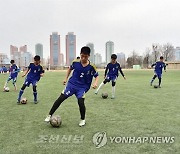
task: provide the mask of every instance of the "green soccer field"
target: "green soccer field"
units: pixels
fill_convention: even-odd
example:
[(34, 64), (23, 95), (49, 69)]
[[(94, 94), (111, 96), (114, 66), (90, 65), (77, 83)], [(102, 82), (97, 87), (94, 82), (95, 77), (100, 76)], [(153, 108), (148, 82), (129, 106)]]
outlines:
[[(90, 89), (86, 96), (86, 124), (83, 128), (78, 126), (80, 117), (78, 105), (75, 96), (68, 98), (54, 114), (60, 115), (62, 119), (62, 124), (60, 128), (53, 128), (48, 124), (43, 121), (48, 113), (53, 103), (60, 94), (64, 87), (62, 83), (66, 72), (46, 72), (45, 75), (38, 84), (38, 93), (39, 103), (34, 105), (33, 101), (32, 87), (27, 88), (23, 96), (28, 99), (27, 105), (17, 105), (16, 102), (19, 90), (15, 92), (11, 83), (9, 82), (10, 92), (0, 92), (0, 150), (0, 154), (30, 154), (34, 153), (41, 154), (62, 154), (66, 153), (81, 154), (103, 154), (107, 153), (118, 154), (124, 154), (128, 153), (137, 154), (172, 154), (180, 152), (180, 71), (176, 70), (169, 70), (163, 74), (162, 84), (162, 88), (155, 89), (150, 86), (149, 82), (153, 75), (153, 70), (140, 71), (124, 70), (127, 80), (124, 81), (122, 77), (118, 77), (116, 89), (116, 98), (111, 100), (111, 84), (105, 85), (98, 95), (94, 94), (94, 89)], [(123, 137), (150, 137), (170, 137), (175, 139), (172, 143), (151, 143), (147, 142), (143, 143), (121, 143), (120, 140)], [(98, 132), (106, 132), (107, 138), (107, 144), (99, 148), (93, 142), (93, 135)], [(5, 81), (8, 75), (0, 74), (0, 86), (3, 91), (4, 80)], [(22, 86), (25, 79), (19, 76), (17, 81), (18, 89)], [(107, 92), (110, 96), (106, 99), (101, 99), (101, 92)], [(103, 78), (103, 72), (100, 72), (100, 76), (99, 85)], [(110, 137), (118, 137), (112, 143)], [(100, 139), (96, 143), (103, 144)], [(157, 78), (155, 82), (157, 85)]]

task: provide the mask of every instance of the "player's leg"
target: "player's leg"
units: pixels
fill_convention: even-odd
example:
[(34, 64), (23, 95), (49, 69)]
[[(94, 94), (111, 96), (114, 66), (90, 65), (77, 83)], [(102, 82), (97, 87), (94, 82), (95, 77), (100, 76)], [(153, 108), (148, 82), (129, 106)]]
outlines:
[(116, 80), (112, 81), (112, 95), (111, 99), (114, 99), (115, 97), (115, 89), (116, 81), (114, 81)]
[(95, 92), (95, 94), (98, 94), (98, 92), (100, 89), (101, 88), (108, 82), (110, 82), (110, 80), (109, 79), (105, 79), (99, 86), (98, 88)]
[(12, 79), (11, 76), (9, 76), (4, 85), (4, 91), (7, 86), (8, 82)]
[(158, 87), (161, 88), (161, 84), (162, 78), (161, 76), (163, 75), (159, 74), (158, 75), (159, 84)]
[(156, 78), (157, 76), (157, 74), (155, 73), (150, 83), (151, 87), (152, 85), (152, 84)]
[(17, 98), (18, 102), (16, 103), (20, 103), (21, 98), (27, 85), (26, 84), (22, 84), (24, 85), (22, 86), (19, 92), (18, 99)]
[(16, 84), (17, 78), (15, 78), (17, 77), (13, 78), (13, 82), (12, 82), (14, 86), (16, 92), (17, 88), (17, 85)]
[(79, 125), (80, 126), (84, 126), (85, 124), (85, 118), (86, 108), (84, 103), (85, 99), (86, 98), (78, 98), (79, 112), (80, 110), (81, 119)]
[(33, 88), (34, 101), (35, 104), (39, 103), (37, 101), (37, 86), (35, 85), (34, 84), (32, 88)]
[(84, 101), (85, 101), (85, 93), (88, 91), (86, 89), (82, 88), (81, 89), (77, 88), (75, 94), (77, 98), (79, 107), (80, 115), (80, 119), (81, 119), (79, 123), (79, 126), (84, 126), (85, 124), (85, 117), (86, 109)]
[(74, 94), (74, 92), (71, 87), (70, 85), (66, 85), (68, 86), (63, 91), (59, 97), (54, 103), (51, 109), (50, 110), (49, 114), (44, 121), (47, 122), (49, 122), (51, 117), (54, 113), (59, 107), (63, 101)]

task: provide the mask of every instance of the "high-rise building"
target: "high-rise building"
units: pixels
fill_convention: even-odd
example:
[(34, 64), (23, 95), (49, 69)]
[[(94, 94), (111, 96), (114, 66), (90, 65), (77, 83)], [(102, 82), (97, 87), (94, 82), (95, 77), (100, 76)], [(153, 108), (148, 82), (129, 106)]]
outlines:
[(64, 57), (63, 53), (60, 53), (60, 66), (64, 66)]
[(50, 65), (53, 66), (60, 66), (60, 35), (58, 35), (58, 32), (53, 32), (51, 36), (50, 34)]
[(20, 57), (20, 52), (18, 52), (18, 47), (11, 45), (10, 46), (10, 58), (16, 61), (15, 62), (15, 63), (20, 66), (20, 61), (21, 55)]
[(95, 55), (95, 65), (97, 65), (97, 66), (101, 64), (102, 62), (102, 58), (101, 54), (97, 53)]
[(180, 61), (180, 47), (176, 47), (175, 52), (175, 61)]
[(35, 45), (35, 54), (40, 56), (42, 61), (43, 59), (43, 45), (39, 43)]
[(25, 46), (21, 46), (19, 49), (19, 52), (27, 52), (27, 45), (23, 45)]
[(22, 67), (28, 67), (31, 62), (32, 62), (33, 58), (31, 53), (29, 52), (21, 52), (21, 57), (20, 62), (21, 60), (20, 65)]
[(111, 56), (114, 52), (114, 42), (110, 41), (106, 42), (106, 63), (108, 64), (110, 62), (111, 58)]
[(69, 32), (66, 36), (66, 65), (69, 66), (76, 57), (76, 34), (75, 36), (73, 32)]
[(125, 55), (122, 51), (121, 53), (117, 53), (117, 61), (120, 63), (121, 67), (125, 68), (126, 61), (125, 56)]
[(31, 61), (32, 63), (32, 54), (29, 52), (27, 52), (27, 45), (21, 46), (18, 51), (18, 47), (11, 45), (10, 46), (10, 53), (11, 59), (15, 60), (15, 62), (18, 66), (24, 68), (22, 67), (26, 67), (28, 66)]
[(94, 54), (95, 49), (94, 48), (94, 44), (92, 43), (88, 43), (85, 45), (89, 47), (91, 51), (90, 56), (90, 61), (93, 63), (95, 63), (95, 58), (94, 60), (95, 52)]

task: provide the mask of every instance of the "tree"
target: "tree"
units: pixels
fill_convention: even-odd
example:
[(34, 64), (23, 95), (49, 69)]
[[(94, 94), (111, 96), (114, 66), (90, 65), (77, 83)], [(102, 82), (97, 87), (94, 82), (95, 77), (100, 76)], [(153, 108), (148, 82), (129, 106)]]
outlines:
[(150, 56), (151, 52), (150, 48), (146, 48), (146, 50), (144, 54), (143, 62), (143, 66), (146, 68), (148, 68), (150, 63)]

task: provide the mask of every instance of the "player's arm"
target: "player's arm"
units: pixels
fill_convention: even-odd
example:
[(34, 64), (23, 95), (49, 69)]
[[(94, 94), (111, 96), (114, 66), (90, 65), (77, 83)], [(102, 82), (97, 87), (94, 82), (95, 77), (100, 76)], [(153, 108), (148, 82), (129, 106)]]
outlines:
[(151, 65), (151, 69), (152, 68), (157, 64), (155, 63)]
[(105, 79), (108, 72), (109, 66), (109, 63), (106, 67), (104, 77)]
[(126, 80), (126, 78), (121, 68), (122, 67), (119, 67), (119, 71), (125, 80)]
[(44, 68), (40, 68), (42, 69), (40, 76), (41, 77), (43, 77), (45, 72), (43, 69)]
[(167, 64), (164, 63), (164, 70), (166, 73), (166, 68)]
[(94, 82), (92, 86), (95, 90), (96, 89), (98, 84), (99, 76), (96, 76)]
[(30, 68), (28, 68), (22, 76), (23, 77), (25, 77), (28, 73), (30, 70)]
[(70, 75), (72, 70), (71, 67), (67, 70), (66, 76), (63, 82), (64, 86), (65, 85)]

